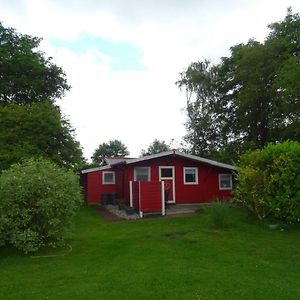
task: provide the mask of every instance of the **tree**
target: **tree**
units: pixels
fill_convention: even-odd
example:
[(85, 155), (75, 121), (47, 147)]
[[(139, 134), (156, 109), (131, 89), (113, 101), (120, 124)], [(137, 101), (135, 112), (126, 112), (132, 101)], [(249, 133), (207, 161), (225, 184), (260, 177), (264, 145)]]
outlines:
[(5, 28), (0, 22), (0, 103), (9, 103), (26, 104), (34, 102), (49, 100), (53, 102), (57, 98), (61, 98), (70, 87), (67, 83), (65, 74), (61, 68), (52, 63), (52, 57), (45, 57), (45, 54), (37, 49), (42, 39), (24, 34), (17, 33), (13, 28)]
[(82, 151), (79, 143), (74, 139), (74, 131), (70, 124), (61, 114), (59, 108), (48, 102), (40, 102), (27, 105), (8, 104), (4, 106), (0, 106), (0, 170), (8, 168), (11, 164), (16, 163), (25, 158), (40, 156), (47, 158), (59, 165), (69, 168), (75, 168), (83, 162)]
[(210, 66), (210, 62), (206, 60), (202, 62), (195, 62), (190, 64), (186, 71), (180, 73), (180, 78), (176, 83), (180, 89), (185, 88), (187, 104), (186, 105), (186, 110), (188, 119), (185, 125), (188, 132), (184, 139), (191, 147), (190, 152), (195, 155), (206, 157), (218, 150), (221, 145), (221, 139), (218, 135), (220, 132), (220, 128), (219, 124), (221, 120), (215, 117), (214, 106), (215, 101), (218, 96), (214, 89), (214, 68)]
[(26, 252), (31, 252), (36, 251), (40, 248), (46, 246), (55, 247), (64, 245), (69, 234), (73, 222), (73, 218), (78, 208), (82, 202), (82, 195), (77, 176), (72, 172), (60, 167), (45, 159), (31, 159), (18, 164), (12, 165), (10, 169), (3, 171), (0, 177), (0, 245), (11, 245), (20, 250)]
[(187, 129), (188, 133), (186, 139), (190, 143), (195, 154), (213, 157), (220, 154), (234, 158), (239, 153), (248, 149), (263, 148), (268, 142), (281, 142), (288, 139), (295, 140), (300, 140), (300, 83), (299, 79), (300, 71), (300, 19), (299, 14), (295, 14), (289, 9), (286, 18), (281, 22), (273, 23), (268, 27), (272, 30), (263, 44), (254, 40), (249, 40), (247, 44), (241, 44), (231, 47), (231, 56), (222, 58), (219, 64), (211, 66), (206, 62), (191, 64), (189, 68), (180, 75), (180, 80), (176, 83), (187, 90), (187, 110), (188, 114)]
[[(234, 115), (233, 122), (230, 127), (231, 131), (234, 135), (235, 139), (240, 139), (242, 143), (252, 144), (255, 147), (263, 148), (269, 142), (281, 141), (288, 138), (293, 139), (297, 138), (294, 131), (288, 129), (294, 128), (295, 122), (299, 125), (299, 113), (300, 109), (298, 97), (289, 87), (288, 80), (291, 80), (292, 84), (300, 87), (299, 81), (292, 78), (288, 72), (291, 70), (290, 62), (295, 60), (287, 50), (287, 46), (285, 41), (272, 39), (268, 38), (264, 44), (251, 40), (246, 45), (242, 44), (235, 46), (231, 48), (231, 57), (222, 59), (222, 63), (219, 67), (219, 73), (221, 84), (218, 91), (222, 94), (223, 101), (228, 104), (226, 106), (234, 111)], [(293, 64), (293, 72), (299, 72), (300, 64)], [(300, 30), (300, 18), (297, 25)], [(289, 78), (285, 81), (281, 78)]]
[(280, 50), (280, 60), (281, 64), (274, 80), (273, 88), (277, 91), (277, 95), (276, 99), (279, 104), (279, 113), (278, 111), (280, 122), (279, 132), (281, 140), (292, 139), (300, 141), (300, 84), (299, 80), (300, 74), (300, 14), (293, 14), (291, 9), (289, 7), (287, 15), (283, 21), (274, 23), (269, 26), (271, 30), (267, 42), (268, 45), (275, 45)]
[(111, 140), (107, 143), (103, 143), (99, 145), (97, 149), (94, 152), (91, 158), (92, 158), (92, 162), (96, 164), (101, 164), (106, 157), (113, 157), (111, 158), (120, 157), (124, 157), (128, 155), (129, 155), (129, 153), (126, 146), (119, 140), (115, 139), (116, 140)]
[(141, 152), (141, 156), (143, 156), (155, 154), (162, 152), (168, 151), (170, 150), (170, 146), (164, 141), (163, 140), (161, 141), (157, 139), (154, 139), (154, 140), (145, 151), (144, 148)]

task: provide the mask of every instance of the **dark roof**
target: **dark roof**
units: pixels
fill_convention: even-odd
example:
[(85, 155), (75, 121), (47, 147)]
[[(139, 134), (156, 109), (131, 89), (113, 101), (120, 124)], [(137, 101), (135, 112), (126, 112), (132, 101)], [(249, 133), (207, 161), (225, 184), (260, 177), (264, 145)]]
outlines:
[(126, 161), (126, 164), (130, 164), (153, 159), (172, 155), (181, 157), (196, 161), (203, 162), (203, 163), (223, 168), (232, 170), (236, 170), (237, 169), (235, 166), (227, 164), (222, 163), (208, 159), (197, 156), (184, 153), (175, 150), (171, 150), (169, 151), (163, 152), (156, 154), (150, 155), (135, 159), (132, 159), (128, 161)]
[(104, 159), (105, 165), (110, 165), (110, 166), (122, 163), (126, 163), (125, 162), (130, 160), (134, 158), (131, 158), (121, 157), (115, 158), (109, 157)]
[(168, 156), (172, 155), (185, 158), (196, 161), (204, 163), (210, 165), (226, 169), (233, 170), (238, 170), (235, 166), (218, 162), (204, 158), (193, 155), (188, 154), (173, 150), (168, 151), (155, 154), (146, 156), (134, 159), (135, 158), (106, 158), (108, 165), (107, 165), (100, 167), (90, 169), (82, 170), (81, 173), (83, 174), (101, 170), (109, 169), (111, 166), (121, 164), (130, 164), (137, 163), (143, 161), (151, 160), (157, 158)]

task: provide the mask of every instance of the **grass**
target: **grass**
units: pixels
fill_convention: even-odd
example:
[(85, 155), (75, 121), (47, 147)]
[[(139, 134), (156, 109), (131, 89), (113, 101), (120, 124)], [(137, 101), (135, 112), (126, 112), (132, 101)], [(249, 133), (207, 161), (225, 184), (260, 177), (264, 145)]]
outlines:
[[(70, 243), (72, 251), (64, 256), (37, 258), (31, 258), (8, 248), (0, 249), (0, 299), (153, 299), (300, 299), (300, 228), (287, 228), (283, 230), (271, 230), (252, 219), (242, 210), (237, 208), (230, 209), (230, 226), (225, 229), (216, 229), (212, 227), (211, 212), (209, 208), (192, 217), (151, 219), (140, 221), (124, 221), (106, 224), (91, 207), (83, 207), (78, 215), (73, 239)], [(61, 254), (69, 249), (60, 249), (57, 254)]]

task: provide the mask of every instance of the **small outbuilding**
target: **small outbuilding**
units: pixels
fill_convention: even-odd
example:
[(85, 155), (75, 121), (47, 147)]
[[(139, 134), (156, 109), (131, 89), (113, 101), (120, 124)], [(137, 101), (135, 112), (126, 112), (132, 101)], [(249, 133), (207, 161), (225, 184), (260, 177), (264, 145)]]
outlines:
[(233, 174), (236, 169), (234, 166), (173, 150), (156, 154), (133, 159), (134, 158), (109, 158), (105, 160), (105, 165), (96, 168), (81, 170), (81, 180), (83, 184), (85, 193), (85, 199), (88, 204), (92, 204), (103, 203), (108, 199), (112, 201), (116, 199), (121, 199), (129, 207), (133, 208), (140, 213), (141, 217), (145, 213), (160, 212), (165, 215), (165, 205), (176, 204), (184, 204), (205, 203), (219, 199), (227, 199), (231, 197), (231, 193), (233, 182)]

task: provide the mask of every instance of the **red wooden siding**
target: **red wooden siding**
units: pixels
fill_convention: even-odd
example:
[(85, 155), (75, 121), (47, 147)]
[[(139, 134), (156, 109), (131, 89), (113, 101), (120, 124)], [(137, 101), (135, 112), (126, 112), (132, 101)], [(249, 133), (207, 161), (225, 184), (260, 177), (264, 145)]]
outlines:
[[(197, 162), (197, 163), (191, 161), (187, 163), (187, 161), (178, 158), (176, 165), (176, 178), (175, 182), (176, 186), (176, 203), (195, 203), (208, 202), (216, 199), (217, 198), (228, 198), (231, 194), (231, 190), (219, 190), (219, 173), (230, 174), (232, 173), (227, 170), (215, 167), (201, 163)], [(184, 184), (184, 174), (183, 167), (196, 167), (198, 170), (198, 184)]]
[(162, 197), (161, 182), (155, 181), (157, 182), (133, 182), (132, 194), (133, 198), (133, 207), (138, 211), (142, 211), (143, 213), (156, 212), (161, 212), (162, 210)]
[(161, 187), (161, 183), (157, 181), (153, 182), (141, 182), (140, 185), (140, 197), (141, 201), (140, 202), (141, 204), (140, 211), (147, 213), (150, 212), (161, 212), (162, 208), (162, 200)]
[[(151, 166), (151, 182), (159, 182), (159, 166), (175, 166), (175, 199), (177, 204), (196, 203), (203, 203), (212, 201), (216, 199), (229, 198), (231, 197), (231, 190), (219, 190), (219, 174), (231, 174), (230, 170), (220, 168), (208, 165), (203, 163), (185, 159), (183, 158), (170, 156), (151, 160), (152, 161), (145, 161), (134, 164), (128, 165), (126, 169), (126, 180), (130, 181), (134, 181), (134, 167), (141, 166)], [(184, 184), (184, 167), (194, 167), (198, 168), (198, 184)], [(129, 186), (125, 186), (124, 195), (125, 201), (129, 206)]]
[[(102, 181), (102, 175), (103, 171), (96, 171), (85, 174), (87, 176), (86, 183), (86, 199), (88, 204), (102, 203), (101, 202), (101, 196), (102, 194), (111, 193), (117, 193), (117, 197), (118, 196), (118, 192), (120, 193), (119, 183), (121, 178), (121, 175), (119, 171), (115, 172), (115, 184), (103, 184)], [(104, 170), (107, 171), (112, 171), (110, 170)]]

